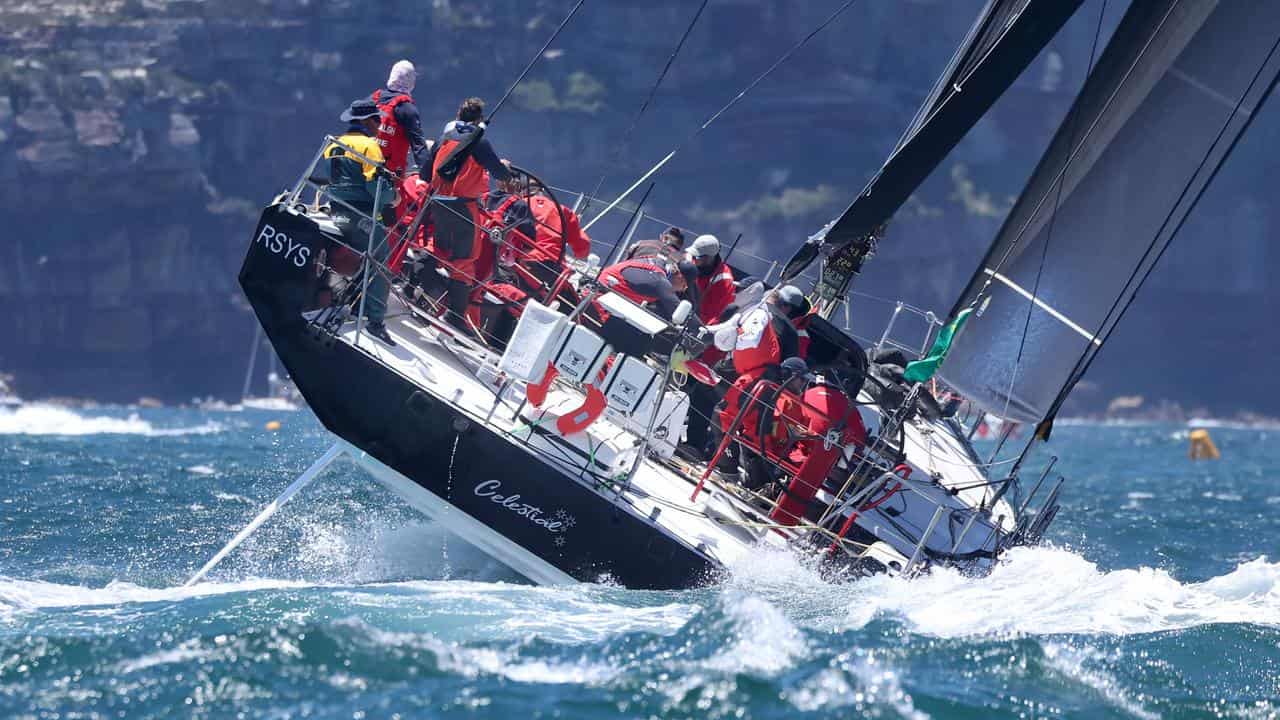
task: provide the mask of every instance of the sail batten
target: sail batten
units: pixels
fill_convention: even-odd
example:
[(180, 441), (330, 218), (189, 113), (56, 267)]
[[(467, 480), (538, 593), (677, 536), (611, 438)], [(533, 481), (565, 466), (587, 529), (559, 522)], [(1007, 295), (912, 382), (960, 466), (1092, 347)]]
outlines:
[(1051, 415), (1120, 319), (1116, 309), (1128, 304), (1268, 95), (1280, 69), (1276, 49), (1280, 40), (1280, 6), (1203, 0), (1151, 0), (1131, 5), (1063, 124), (955, 308), (981, 307), (955, 342), (940, 376), (994, 415), (1035, 423)]

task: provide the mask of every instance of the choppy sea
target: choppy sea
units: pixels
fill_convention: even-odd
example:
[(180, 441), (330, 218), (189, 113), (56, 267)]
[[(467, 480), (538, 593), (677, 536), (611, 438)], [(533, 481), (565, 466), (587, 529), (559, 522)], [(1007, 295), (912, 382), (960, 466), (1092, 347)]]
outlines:
[(1170, 426), (1060, 425), (1050, 446), (1067, 481), (1061, 513), (1044, 547), (1015, 550), (989, 577), (971, 578), (944, 570), (910, 582), (882, 577), (832, 585), (789, 555), (759, 556), (714, 586), (681, 592), (643, 592), (602, 585), (532, 587), (458, 540), (449, 538), (349, 465), (339, 464), (282, 510), (202, 584), (183, 589), (182, 582), (327, 447), (326, 435), (307, 412), (22, 408), (0, 411), (0, 717), (93, 718), (243, 717), (248, 718), (613, 717), (734, 718), (1273, 717), (1280, 713), (1280, 430), (1214, 428), (1223, 461), (1194, 463), (1186, 460), (1186, 429)]

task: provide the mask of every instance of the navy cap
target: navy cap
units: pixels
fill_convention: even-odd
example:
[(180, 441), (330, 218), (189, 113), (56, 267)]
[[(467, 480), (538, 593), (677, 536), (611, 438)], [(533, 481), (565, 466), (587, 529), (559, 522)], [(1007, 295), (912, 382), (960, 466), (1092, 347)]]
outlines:
[(344, 122), (349, 122), (379, 116), (380, 112), (376, 104), (368, 98), (364, 98), (352, 102), (347, 110), (341, 114), (340, 120)]
[(808, 363), (802, 358), (798, 357), (790, 357), (782, 361), (781, 368), (783, 378), (790, 378), (797, 375), (807, 375), (809, 371)]

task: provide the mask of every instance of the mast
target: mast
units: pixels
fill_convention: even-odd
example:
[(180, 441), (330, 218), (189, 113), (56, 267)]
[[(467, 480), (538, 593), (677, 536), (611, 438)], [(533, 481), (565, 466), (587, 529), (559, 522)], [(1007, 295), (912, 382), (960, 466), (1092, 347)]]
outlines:
[(1045, 47), (1079, 6), (1083, 0), (989, 0), (962, 44), (888, 159), (844, 213), (808, 240), (783, 268), (782, 281), (791, 281), (821, 255), (827, 255), (820, 279), (815, 288), (821, 309), (828, 314), (844, 300), (851, 282), (874, 251), (888, 220)]
[(1041, 425), (1043, 437), (1066, 396), (1101, 349), (1145, 281), (1270, 94), (1280, 72), (1280, 5), (1206, 0), (1149, 0), (1131, 5), (955, 309), (974, 309), (940, 371), (945, 381), (989, 413), (1008, 420)]

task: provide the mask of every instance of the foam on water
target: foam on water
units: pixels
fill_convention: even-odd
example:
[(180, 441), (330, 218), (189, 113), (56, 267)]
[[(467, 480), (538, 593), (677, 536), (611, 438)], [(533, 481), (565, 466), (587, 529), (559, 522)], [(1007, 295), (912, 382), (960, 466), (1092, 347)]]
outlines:
[(806, 654), (807, 648), (801, 632), (785, 615), (781, 610), (760, 597), (731, 591), (723, 599), (722, 606), (733, 627), (731, 632), (734, 640), (708, 661), (706, 666), (717, 670), (748, 673), (755, 675), (774, 675), (787, 669)]
[(732, 569), (727, 587), (747, 589), (770, 600), (803, 626), (834, 630), (858, 629), (883, 616), (904, 622), (911, 631), (943, 637), (1076, 634), (1132, 635), (1221, 623), (1241, 623), (1280, 627), (1280, 564), (1261, 557), (1239, 564), (1234, 570), (1203, 582), (1180, 582), (1164, 570), (1146, 567), (1106, 571), (1074, 551), (1048, 546), (1014, 549), (985, 577), (971, 577), (951, 569), (938, 569), (912, 580), (878, 575), (839, 585), (826, 580), (808, 563), (786, 552), (765, 552), (754, 555), (750, 564)]
[(1280, 563), (1270, 563), (1263, 557), (1239, 565), (1235, 570), (1201, 583), (1180, 583), (1163, 570), (1146, 568), (1104, 571), (1078, 554), (1061, 548), (1016, 548), (985, 578), (970, 578), (952, 570), (938, 570), (912, 581), (878, 576), (857, 583), (859, 603), (848, 610), (849, 624), (860, 627), (879, 613), (903, 619), (914, 631), (946, 637), (994, 634), (1107, 634), (1124, 635), (1155, 632), (1219, 623), (1245, 623), (1280, 627)]
[(220, 423), (208, 422), (192, 427), (168, 428), (158, 428), (135, 413), (123, 418), (104, 416), (83, 416), (69, 409), (55, 406), (35, 404), (19, 406), (16, 410), (0, 409), (0, 435), (48, 435), (77, 436), (106, 434), (157, 437), (206, 434), (221, 432), (225, 429)]
[(10, 619), (17, 613), (60, 608), (98, 608), (140, 603), (172, 602), (207, 596), (275, 589), (307, 587), (305, 583), (284, 580), (258, 579), (219, 583), (203, 583), (190, 587), (149, 588), (122, 581), (113, 581), (102, 587), (91, 587), (61, 584), (36, 580), (21, 580), (0, 576), (0, 620)]

